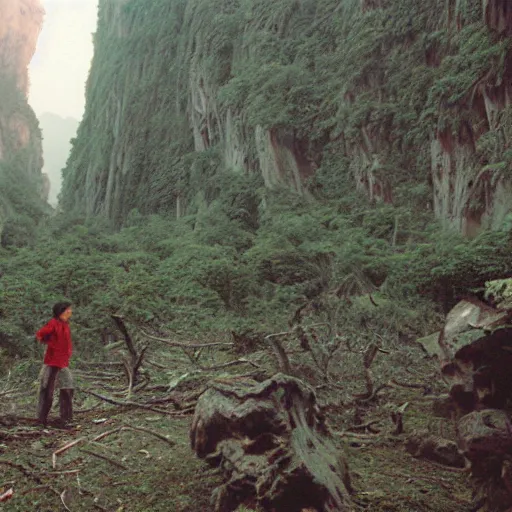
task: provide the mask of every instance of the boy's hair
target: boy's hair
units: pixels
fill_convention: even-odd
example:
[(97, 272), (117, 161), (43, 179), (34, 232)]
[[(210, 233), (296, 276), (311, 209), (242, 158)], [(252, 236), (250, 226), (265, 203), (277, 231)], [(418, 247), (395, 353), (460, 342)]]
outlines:
[(53, 307), (53, 316), (58, 319), (62, 313), (72, 305), (70, 302), (58, 302), (60, 303), (56, 303)]

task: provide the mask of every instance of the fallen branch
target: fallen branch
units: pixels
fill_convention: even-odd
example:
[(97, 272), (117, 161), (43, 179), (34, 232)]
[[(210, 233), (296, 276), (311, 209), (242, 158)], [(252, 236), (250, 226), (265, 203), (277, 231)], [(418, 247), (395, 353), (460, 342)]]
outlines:
[(81, 414), (90, 412), (98, 408), (101, 404), (101, 402), (97, 402), (96, 404), (89, 408), (85, 409), (75, 409), (73, 412), (76, 414)]
[(1, 392), (0, 393), (0, 398), (9, 396), (10, 395), (14, 393), (19, 393), (20, 391), (21, 390), (12, 389), (10, 390), (5, 390)]
[(149, 434), (163, 441), (172, 447), (176, 446), (176, 442), (159, 433), (149, 429), (142, 427), (137, 427), (130, 425), (124, 425), (124, 426), (105, 432), (94, 438), (91, 442), (97, 442), (109, 436), (120, 432), (129, 430), (141, 432)]
[(107, 431), (99, 435), (93, 439), (93, 442), (97, 442), (107, 437), (108, 436), (121, 431), (122, 427), (118, 427), (118, 428)]
[(225, 342), (205, 343), (207, 344), (197, 343), (183, 343), (174, 341), (167, 339), (161, 338), (151, 335), (144, 331), (145, 330), (140, 329), (143, 335), (153, 340), (161, 342), (166, 344), (170, 346), (184, 348), (205, 348), (217, 346), (234, 346), (234, 343)]
[(377, 389), (375, 389), (373, 379), (373, 375), (371, 371), (371, 366), (376, 356), (379, 351), (379, 346), (372, 343), (367, 348), (364, 353), (363, 358), (364, 372), (366, 388), (366, 393), (354, 394), (354, 398), (358, 401), (371, 401), (377, 394), (381, 389), (389, 386), (386, 384), (382, 385)]
[(144, 427), (137, 427), (130, 425), (126, 424), (128, 425), (122, 427), (121, 429), (124, 430), (128, 429), (130, 430), (137, 431), (149, 434), (163, 441), (173, 447), (176, 445), (176, 442), (159, 433)]
[(290, 361), (280, 341), (276, 338), (289, 335), (289, 332), (282, 332), (268, 335), (263, 338), (271, 344), (278, 362), (281, 371), (288, 375), (292, 374)]
[(76, 469), (72, 470), (54, 471), (43, 471), (38, 474), (52, 476), (69, 475), (72, 475), (77, 474), (81, 472), (81, 469)]
[(39, 486), (28, 489), (20, 493), (21, 496), (24, 496), (33, 493), (33, 492), (46, 491), (49, 489), (49, 485), (39, 485)]
[(86, 361), (78, 360), (77, 364), (79, 365), (92, 366), (96, 367), (101, 366), (109, 367), (112, 366), (122, 366), (122, 363), (118, 362), (102, 362)]
[(374, 420), (370, 421), (367, 421), (369, 422), (359, 425), (354, 425), (348, 428), (348, 430), (363, 430), (370, 429), (372, 426), (381, 422), (381, 420)]
[(93, 372), (88, 372), (84, 370), (76, 370), (73, 372), (82, 377), (86, 377), (97, 378), (99, 379), (103, 377), (106, 378), (113, 379), (118, 378), (120, 377), (119, 373), (105, 372), (101, 371)]
[(108, 462), (111, 464), (124, 470), (129, 470), (129, 468), (121, 463), (114, 460), (104, 455), (99, 454), (89, 450), (83, 448), (79, 450), (79, 451)]
[[(14, 463), (10, 461), (4, 460), (0, 460), (0, 465), (6, 465), (15, 469), (21, 472), (25, 476), (40, 485), (43, 485), (43, 481), (41, 479), (39, 475), (45, 474), (43, 473), (36, 473), (22, 465)], [(60, 493), (52, 487), (48, 485), (47, 487), (51, 492), (60, 497)]]
[(161, 409), (156, 408), (151, 406), (131, 401), (124, 401), (116, 400), (112, 398), (104, 396), (89, 390), (82, 389), (81, 391), (87, 394), (89, 394), (97, 398), (113, 405), (139, 408), (152, 411), (161, 414), (172, 415), (169, 411)]
[(18, 470), (19, 471), (24, 475), (33, 479), (39, 484), (43, 484), (40, 478), (31, 470), (20, 464), (15, 463), (11, 461), (0, 459), (0, 465), (6, 465), (13, 468)]
[(55, 470), (57, 463), (57, 456), (65, 452), (71, 448), (82, 442), (86, 440), (86, 438), (80, 438), (76, 440), (67, 444), (63, 447), (56, 451), (52, 453), (52, 466)]
[(40, 437), (42, 433), (39, 431), (22, 431), (16, 432), (0, 431), (0, 440), (11, 439), (19, 439), (35, 437)]
[(227, 368), (241, 364), (248, 364), (256, 368), (261, 369), (262, 367), (256, 363), (253, 362), (245, 358), (241, 358), (236, 360), (221, 364), (209, 367), (205, 367), (198, 365), (199, 369), (202, 371), (213, 371)]
[(167, 370), (169, 368), (165, 366), (150, 360), (146, 360), (147, 364), (148, 364), (155, 367), (159, 369)]

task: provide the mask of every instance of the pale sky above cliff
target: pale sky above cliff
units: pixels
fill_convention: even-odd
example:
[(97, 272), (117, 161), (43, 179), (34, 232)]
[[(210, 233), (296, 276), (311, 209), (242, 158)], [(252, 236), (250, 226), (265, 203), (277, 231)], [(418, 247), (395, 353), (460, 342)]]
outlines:
[(84, 89), (93, 53), (92, 36), (96, 28), (97, 6), (99, 0), (42, 0), (46, 13), (43, 29), (40, 36), (36, 52), (30, 66), (30, 83), (29, 102), (38, 116), (45, 112), (52, 112), (64, 117), (73, 117), (79, 120), (82, 116), (85, 102)]

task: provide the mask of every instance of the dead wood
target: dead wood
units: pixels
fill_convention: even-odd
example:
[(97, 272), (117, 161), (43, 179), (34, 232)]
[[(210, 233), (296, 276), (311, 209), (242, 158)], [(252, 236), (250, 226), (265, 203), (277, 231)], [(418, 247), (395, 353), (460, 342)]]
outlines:
[(151, 365), (149, 366), (154, 366), (154, 367), (159, 369), (168, 370), (168, 367), (165, 366), (155, 362), (151, 360), (146, 360), (147, 364)]
[(144, 427), (140, 427), (126, 424), (126, 425), (122, 427), (122, 430), (130, 430), (144, 433), (149, 434), (155, 437), (168, 444), (169, 446), (173, 447), (177, 444), (175, 441), (155, 431)]
[[(368, 430), (372, 431), (373, 429), (372, 430), (373, 425), (379, 424), (382, 420), (374, 420), (358, 425), (353, 425), (347, 429), (350, 430)], [(375, 433), (379, 433), (377, 432), (372, 432)]]
[(56, 467), (57, 461), (57, 456), (67, 451), (78, 444), (86, 441), (86, 438), (83, 437), (76, 440), (67, 444), (54, 452), (53, 451), (52, 458), (52, 466), (55, 470)]
[(81, 452), (100, 459), (105, 461), (121, 469), (125, 470), (129, 470), (129, 468), (121, 463), (104, 455), (82, 448), (82, 449), (78, 450)]
[(24, 476), (29, 477), (36, 481), (36, 483), (42, 484), (42, 482), (40, 478), (35, 472), (28, 468), (20, 464), (15, 463), (11, 461), (7, 460), (0, 459), (0, 465), (5, 465), (13, 468), (17, 470), (23, 474)]
[(149, 434), (163, 441), (172, 447), (176, 445), (175, 441), (159, 433), (147, 428), (133, 426), (128, 424), (123, 426), (110, 430), (99, 435), (92, 439), (92, 442), (97, 442), (109, 436), (119, 432), (128, 430), (141, 432)]
[(41, 431), (16, 431), (12, 432), (6, 431), (0, 431), (0, 440), (20, 439), (24, 439), (34, 437), (41, 437)]
[(464, 455), (460, 452), (455, 442), (431, 435), (426, 431), (416, 431), (408, 438), (405, 446), (407, 451), (416, 458), (423, 458), (434, 462), (452, 467), (461, 468), (465, 468), (466, 463)]
[(327, 512), (340, 512), (353, 510), (350, 494), (351, 488), (347, 465), (343, 457), (334, 447), (325, 426), (313, 389), (298, 379), (282, 374), (278, 374), (262, 383), (249, 379), (214, 381), (198, 401), (190, 432), (191, 445), (198, 456), (223, 469), (228, 483), (217, 489), (214, 496), (216, 512), (231, 512), (240, 504), (255, 500), (264, 510), (284, 510), (295, 512), (310, 508)]
[(225, 342), (203, 343), (184, 343), (171, 340), (154, 336), (141, 329), (142, 334), (150, 339), (160, 342), (173, 347), (177, 347), (181, 348), (190, 349), (206, 348), (224, 346), (229, 347), (233, 347), (234, 343)]
[(214, 371), (229, 368), (238, 365), (243, 364), (247, 364), (255, 368), (261, 369), (262, 367), (256, 363), (245, 358), (239, 358), (238, 360), (231, 361), (217, 365), (206, 367), (199, 365), (198, 366), (201, 371)]
[(138, 379), (139, 371), (143, 362), (144, 356), (148, 346), (144, 346), (138, 349), (132, 339), (125, 324), (123, 316), (117, 315), (111, 315), (111, 317), (122, 334), (129, 354), (129, 358), (124, 360), (123, 362), (129, 386), (128, 389), (128, 395), (130, 395), (132, 387), (138, 383)]
[(288, 332), (283, 332), (267, 335), (264, 339), (271, 344), (275, 355), (278, 362), (279, 368), (281, 372), (287, 375), (292, 375), (291, 365), (287, 354), (278, 338), (287, 336), (291, 333)]
[(122, 427), (120, 427), (104, 432), (101, 434), (92, 439), (93, 442), (97, 442), (109, 436), (121, 431)]
[(99, 399), (116, 406), (133, 407), (152, 411), (161, 414), (168, 415), (172, 414), (171, 412), (166, 410), (153, 407), (149, 405), (139, 403), (127, 400), (123, 401), (117, 400), (113, 398), (104, 396), (97, 393), (89, 390), (81, 389), (81, 392), (91, 395)]
[[(26, 478), (33, 480), (36, 484), (40, 485), (44, 485), (41, 476), (45, 476), (46, 472), (35, 472), (31, 470), (20, 464), (14, 463), (10, 461), (0, 459), (0, 465), (6, 465), (15, 469), (22, 473)], [(50, 485), (46, 485), (47, 489), (60, 498), (60, 493)]]
[(353, 396), (358, 400), (367, 400), (374, 396), (375, 396), (374, 388), (373, 375), (371, 371), (371, 366), (379, 349), (378, 345), (374, 344), (370, 344), (366, 350), (363, 356), (363, 363), (365, 380), (366, 388), (366, 393), (358, 394)]

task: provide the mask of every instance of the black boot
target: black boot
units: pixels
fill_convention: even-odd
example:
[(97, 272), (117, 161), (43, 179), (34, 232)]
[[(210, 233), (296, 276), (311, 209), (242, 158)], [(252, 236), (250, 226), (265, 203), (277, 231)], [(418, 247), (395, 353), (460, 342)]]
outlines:
[(73, 415), (72, 402), (74, 391), (73, 389), (60, 389), (60, 418), (62, 426), (68, 426), (72, 423)]

